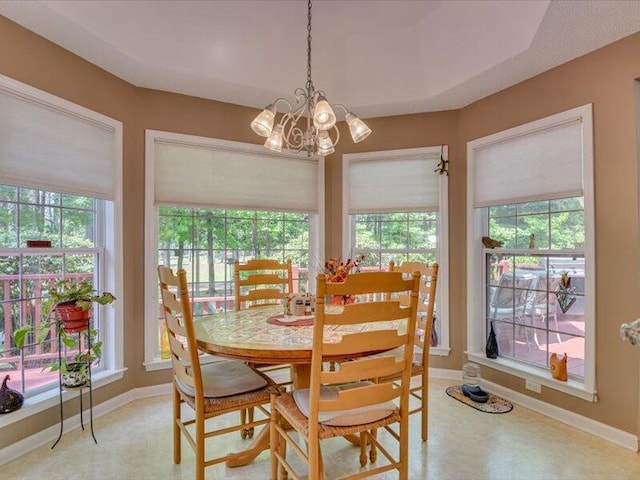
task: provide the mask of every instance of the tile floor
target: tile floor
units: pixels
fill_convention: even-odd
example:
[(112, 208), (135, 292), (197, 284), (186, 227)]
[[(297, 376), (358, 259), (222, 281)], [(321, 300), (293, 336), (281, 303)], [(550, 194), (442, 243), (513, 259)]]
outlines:
[[(479, 412), (447, 396), (444, 390), (455, 381), (432, 378), (430, 397), (430, 437), (427, 443), (420, 442), (419, 415), (412, 415), (410, 437), (410, 479), (580, 479), (640, 479), (640, 455), (611, 444), (535, 413), (517, 405), (509, 414), (495, 415)], [(87, 479), (106, 480), (185, 480), (194, 478), (192, 450), (183, 442), (183, 460), (181, 465), (173, 465), (170, 427), (171, 407), (170, 395), (133, 402), (96, 420), (95, 427), (98, 445), (93, 444), (89, 431), (68, 432), (53, 451), (44, 446), (0, 468), (0, 479), (59, 480)], [(358, 449), (341, 439), (333, 439), (323, 447), (328, 480), (337, 478), (358, 468)], [(231, 469), (219, 464), (206, 470), (207, 479), (225, 479), (248, 480), (269, 478), (269, 453), (264, 451), (250, 466)], [(238, 450), (243, 443), (235, 433), (222, 446), (218, 440), (217, 448)], [(397, 474), (389, 473), (377, 479), (397, 478)], [(66, 455), (74, 451), (74, 463), (70, 462)]]

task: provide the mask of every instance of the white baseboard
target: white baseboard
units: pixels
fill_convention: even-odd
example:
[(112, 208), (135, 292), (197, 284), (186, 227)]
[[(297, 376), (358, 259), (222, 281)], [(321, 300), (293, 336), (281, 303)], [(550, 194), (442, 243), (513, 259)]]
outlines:
[[(60, 429), (60, 424), (58, 423), (35, 434), (21, 440), (0, 450), (0, 466), (12, 461), (25, 454), (45, 444), (52, 444), (58, 436)], [(93, 414), (94, 420), (135, 400), (171, 393), (172, 385), (170, 382), (165, 384), (133, 389), (99, 404), (93, 408)], [(80, 415), (78, 414), (64, 420), (64, 434), (81, 428), (80, 419)], [(86, 432), (90, 432), (89, 416), (88, 409), (83, 412), (83, 418)], [(88, 407), (88, 401), (84, 404)]]
[[(482, 384), (486, 389), (511, 401), (516, 404), (573, 427), (596, 436), (604, 440), (620, 446), (637, 453), (639, 445), (637, 436), (627, 432), (556, 406), (483, 379)], [(461, 381), (461, 371), (455, 370), (430, 368), (430, 377), (455, 380)]]

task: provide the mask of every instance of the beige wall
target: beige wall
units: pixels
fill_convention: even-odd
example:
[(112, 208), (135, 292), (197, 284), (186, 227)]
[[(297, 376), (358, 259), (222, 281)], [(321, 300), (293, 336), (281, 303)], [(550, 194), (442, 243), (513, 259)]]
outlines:
[[(326, 160), (327, 255), (338, 255), (341, 250), (341, 158), (343, 153), (449, 144), (450, 171), (449, 197), (450, 215), (450, 290), (451, 356), (431, 359), (434, 367), (461, 369), (466, 341), (466, 264), (465, 260), (466, 206), (466, 141), (586, 103), (594, 103), (597, 242), (597, 383), (600, 401), (594, 405), (545, 389), (542, 399), (635, 434), (638, 429), (638, 351), (618, 339), (618, 325), (638, 316), (637, 208), (638, 204), (635, 139), (636, 120), (632, 80), (640, 75), (640, 34), (635, 35), (459, 110), (371, 119), (367, 120), (375, 133), (361, 144), (352, 145), (345, 130), (338, 151)], [(21, 81), (124, 122), (124, 260), (126, 267), (124, 279), (125, 364), (128, 369), (124, 380), (95, 391), (97, 404), (132, 388), (169, 382), (169, 371), (148, 373), (143, 368), (144, 129), (164, 130), (238, 141), (259, 143), (248, 126), (256, 111), (248, 108), (169, 93), (137, 88), (123, 81), (0, 16), (0, 73)], [(51, 409), (0, 430), (0, 449), (57, 422), (56, 409)], [(484, 367), (483, 376), (524, 393), (523, 381)]]

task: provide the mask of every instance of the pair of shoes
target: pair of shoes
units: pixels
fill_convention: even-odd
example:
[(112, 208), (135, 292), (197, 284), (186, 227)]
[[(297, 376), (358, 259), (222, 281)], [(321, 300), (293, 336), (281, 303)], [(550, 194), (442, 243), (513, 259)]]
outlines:
[(489, 397), (489, 394), (478, 386), (470, 387), (463, 383), (462, 388), (463, 394), (468, 397), (475, 402), (480, 403), (486, 403)]

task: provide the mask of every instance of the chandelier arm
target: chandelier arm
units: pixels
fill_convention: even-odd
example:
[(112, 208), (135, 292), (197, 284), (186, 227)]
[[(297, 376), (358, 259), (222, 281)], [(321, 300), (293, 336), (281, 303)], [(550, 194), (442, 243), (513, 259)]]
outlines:
[(283, 128), (283, 140), (286, 144), (288, 148), (293, 149), (301, 150), (303, 145), (303, 134), (300, 128), (296, 126), (297, 120), (295, 117), (295, 112), (291, 112), (284, 115), (280, 123)]
[(340, 139), (340, 132), (336, 125), (334, 125), (333, 129), (335, 130), (336, 134), (336, 138), (333, 142), (334, 148), (336, 144), (337, 145)]
[(286, 103), (289, 109), (289, 111), (293, 111), (293, 109), (292, 105), (287, 99), (283, 97), (280, 97), (278, 98), (272, 102), (272, 105), (276, 106), (276, 104), (280, 101)]
[(349, 111), (344, 105), (340, 104), (336, 104), (332, 105), (335, 111), (335, 108), (340, 108), (344, 111), (345, 117), (349, 112)]

